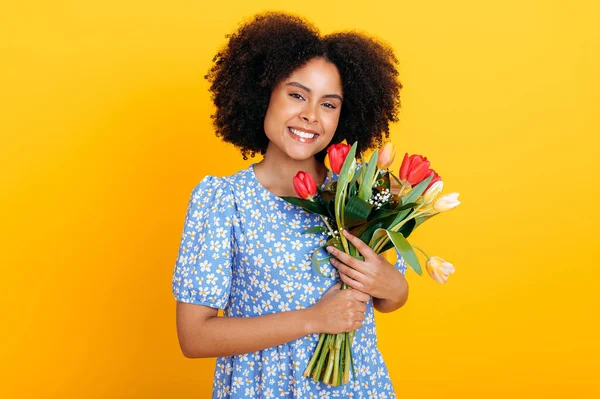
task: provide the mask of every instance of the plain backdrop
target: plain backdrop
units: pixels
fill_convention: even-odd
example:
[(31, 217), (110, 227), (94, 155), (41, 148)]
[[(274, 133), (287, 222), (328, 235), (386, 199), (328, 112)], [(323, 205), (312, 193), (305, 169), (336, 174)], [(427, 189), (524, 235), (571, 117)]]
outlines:
[(0, 110), (1, 254), (0, 305), (2, 310), (0, 396), (7, 398), (209, 398), (215, 359), (184, 359), (177, 342), (171, 281), (191, 189), (207, 174), (226, 176), (259, 161), (259, 157), (245, 161), (236, 149), (214, 137), (210, 117), (212, 106), (204, 77), (227, 34), (258, 11), (275, 10), (295, 12), (309, 19), (324, 33), (354, 29), (367, 32), (389, 43), (397, 54), (403, 86), (401, 121), (392, 126), (392, 137), (399, 154), (392, 168), (399, 168), (403, 153), (426, 155), (445, 183), (443, 193), (459, 192), (462, 205), (423, 224), (409, 241), (454, 264), (457, 271), (444, 286), (409, 270), (410, 297), (406, 305), (392, 314), (376, 314), (380, 347), (399, 398), (588, 398), (600, 396), (598, 377), (600, 346), (598, 319), (598, 172), (600, 15), (597, 2), (513, 0), (490, 2), (469, 0), (413, 2), (282, 1), (60, 1), (17, 1), (0, 11)]

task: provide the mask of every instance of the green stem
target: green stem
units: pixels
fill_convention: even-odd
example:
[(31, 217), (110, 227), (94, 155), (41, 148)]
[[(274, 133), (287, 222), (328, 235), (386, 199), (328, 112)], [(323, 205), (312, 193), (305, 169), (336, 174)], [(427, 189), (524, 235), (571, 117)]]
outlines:
[(334, 351), (334, 366), (332, 378), (332, 385), (337, 385), (339, 378), (339, 370), (340, 356), (341, 346), (343, 341), (344, 335), (343, 333), (339, 333), (341, 334), (337, 334), (335, 342)]
[(324, 364), (327, 359), (327, 355), (331, 348), (331, 344), (333, 335), (328, 334), (324, 334), (326, 338), (322, 352), (319, 356), (318, 362), (313, 374), (313, 380), (316, 381), (320, 380), (321, 374)]
[(304, 375), (305, 377), (309, 377), (317, 360), (319, 357), (320, 352), (326, 337), (326, 334), (321, 334), (316, 348), (312, 357), (306, 369), (305, 370)]
[[(433, 208), (430, 208), (417, 212), (412, 213), (410, 216), (404, 219), (396, 225), (392, 226), (393, 227), (388, 228), (388, 231), (392, 231), (396, 232), (408, 221), (422, 214), (426, 213)], [(374, 252), (377, 253), (383, 248), (389, 239), (390, 238), (386, 235), (375, 245)]]
[[(337, 225), (338, 231), (340, 234), (340, 239), (344, 248), (345, 252), (348, 253), (347, 249), (349, 244), (345, 241), (345, 238), (341, 231), (344, 226), (343, 220), (341, 220), (344, 213), (343, 207), (344, 205), (344, 198), (346, 194), (346, 190), (344, 187), (338, 196), (336, 192), (335, 201), (335, 221)], [(342, 201), (341, 203), (338, 201)]]
[(342, 383), (344, 384), (348, 382), (349, 381), (349, 377), (351, 362), (351, 357), (349, 354), (350, 347), (351, 343), (351, 335), (348, 331), (345, 335), (344, 356), (344, 365), (342, 375)]
[(323, 215), (320, 215), (322, 219), (326, 225), (330, 232), (333, 238), (334, 237), (335, 237), (334, 231), (330, 225), (327, 220), (327, 217)]
[(323, 379), (322, 381), (327, 384), (329, 384), (333, 370), (335, 357), (334, 353), (331, 350), (329, 351), (328, 364), (324, 374)]
[(373, 180), (371, 184), (371, 187), (373, 187), (378, 179), (379, 179), (380, 171), (381, 173), (382, 169), (376, 168), (376, 171), (374, 175)]
[(416, 245), (412, 244), (411, 243), (412, 247), (416, 248), (422, 252), (427, 258), (428, 259), (430, 258), (426, 252)]

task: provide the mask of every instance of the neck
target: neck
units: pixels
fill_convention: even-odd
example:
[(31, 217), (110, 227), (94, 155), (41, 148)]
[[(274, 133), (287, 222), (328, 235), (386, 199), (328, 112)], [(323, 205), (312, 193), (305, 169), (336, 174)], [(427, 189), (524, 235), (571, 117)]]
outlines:
[(319, 162), (313, 157), (303, 160), (297, 160), (290, 158), (285, 154), (281, 154), (274, 151), (270, 151), (268, 148), (262, 161), (256, 164), (254, 168), (257, 178), (262, 185), (274, 194), (278, 196), (297, 196), (293, 187), (293, 177), (300, 171), (309, 172), (317, 185), (321, 185), (324, 181), (327, 174), (327, 170), (323, 163)]

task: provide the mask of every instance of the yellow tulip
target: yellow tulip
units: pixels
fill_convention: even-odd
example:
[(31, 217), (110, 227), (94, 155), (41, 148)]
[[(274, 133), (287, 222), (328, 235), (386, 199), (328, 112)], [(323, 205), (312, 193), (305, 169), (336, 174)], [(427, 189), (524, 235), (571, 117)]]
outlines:
[(442, 190), (443, 188), (443, 184), (442, 180), (438, 180), (432, 185), (430, 187), (425, 193), (423, 196), (423, 198), (422, 202), (424, 206), (426, 206), (433, 202), (437, 196)]
[(327, 169), (331, 171), (332, 170), (330, 165), (329, 156), (327, 153), (324, 160), (324, 163)]
[(455, 271), (455, 267), (450, 263), (441, 258), (436, 256), (433, 256), (428, 259), (426, 264), (426, 268), (430, 276), (438, 283), (443, 284), (448, 280), (449, 274), (453, 274)]
[(459, 193), (451, 193), (445, 195), (441, 197), (436, 201), (434, 205), (434, 209), (439, 212), (443, 212), (452, 209), (460, 204), (460, 201), (457, 200)]
[(395, 146), (392, 142), (388, 142), (381, 148), (378, 154), (377, 167), (382, 170), (387, 170), (392, 164), (396, 154)]

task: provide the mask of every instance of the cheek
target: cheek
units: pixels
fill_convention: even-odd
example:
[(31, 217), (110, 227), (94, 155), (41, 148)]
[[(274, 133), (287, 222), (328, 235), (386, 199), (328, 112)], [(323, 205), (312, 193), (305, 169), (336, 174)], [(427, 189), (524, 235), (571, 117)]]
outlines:
[(338, 125), (339, 121), (339, 116), (340, 116), (339, 112), (330, 112), (322, 117), (322, 124), (327, 134), (332, 136), (334, 135)]
[(265, 117), (265, 129), (268, 128), (280, 130), (299, 112), (296, 106), (283, 96), (278, 95), (271, 98)]
[(278, 130), (280, 130), (282, 116), (280, 111), (281, 107), (277, 100), (273, 99), (270, 102), (265, 115), (264, 124), (264, 128), (265, 132), (269, 138), (276, 134)]

